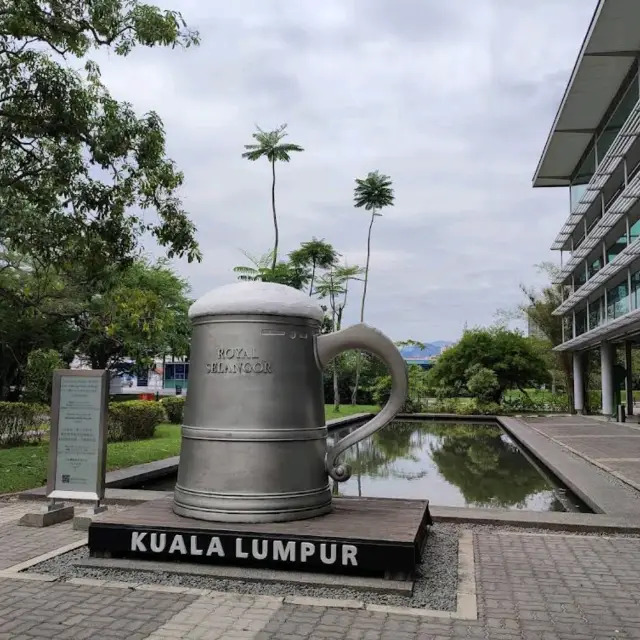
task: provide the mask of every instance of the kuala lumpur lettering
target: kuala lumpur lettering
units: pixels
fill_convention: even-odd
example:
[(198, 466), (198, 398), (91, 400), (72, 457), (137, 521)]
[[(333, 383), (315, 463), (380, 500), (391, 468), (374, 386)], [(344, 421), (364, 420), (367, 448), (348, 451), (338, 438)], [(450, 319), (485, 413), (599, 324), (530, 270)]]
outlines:
[(129, 551), (144, 553), (165, 553), (178, 556), (196, 556), (252, 560), (297, 563), (315, 561), (325, 565), (358, 566), (358, 549), (355, 545), (338, 543), (318, 543), (306, 541), (278, 540), (239, 537), (232, 540), (222, 540), (219, 536), (195, 535), (132, 531)]

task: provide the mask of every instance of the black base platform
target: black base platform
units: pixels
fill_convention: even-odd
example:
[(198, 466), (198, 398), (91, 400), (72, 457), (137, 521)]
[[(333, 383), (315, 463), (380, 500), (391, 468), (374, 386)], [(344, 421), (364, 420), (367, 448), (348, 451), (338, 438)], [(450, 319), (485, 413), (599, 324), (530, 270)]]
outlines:
[(330, 514), (295, 522), (259, 524), (225, 524), (200, 521), (178, 516), (172, 510), (173, 499), (155, 500), (123, 511), (110, 513), (91, 523), (89, 529), (89, 548), (91, 555), (98, 557), (128, 558), (210, 564), (227, 564), (239, 566), (330, 572), (345, 574), (378, 575), (412, 572), (419, 561), (428, 526), (432, 524), (427, 501), (368, 498), (334, 498), (334, 509)]

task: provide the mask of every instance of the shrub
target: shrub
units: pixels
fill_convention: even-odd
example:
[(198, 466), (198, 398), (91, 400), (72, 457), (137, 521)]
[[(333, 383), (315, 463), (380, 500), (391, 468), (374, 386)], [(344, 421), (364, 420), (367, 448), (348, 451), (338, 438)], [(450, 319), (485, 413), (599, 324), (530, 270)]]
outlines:
[(500, 387), (497, 375), (493, 370), (477, 365), (473, 365), (467, 372), (468, 377), (467, 382), (467, 388), (471, 395), (476, 398), (479, 402), (490, 402), (496, 399), (500, 394)]
[(554, 394), (548, 391), (535, 391), (528, 394), (514, 392), (507, 395), (503, 398), (502, 406), (505, 412), (514, 413), (535, 413), (570, 412), (568, 396), (565, 394)]
[(18, 402), (14, 403), (8, 402), (0, 402), (0, 446), (16, 446), (31, 442), (38, 442), (41, 438), (41, 431), (43, 427), (49, 420), (49, 408), (43, 405)]
[(162, 423), (165, 417), (164, 410), (160, 403), (153, 401), (136, 400), (127, 402), (114, 402), (109, 404), (108, 435), (108, 440), (112, 442), (146, 439), (154, 437), (156, 426)]
[(170, 396), (161, 399), (161, 404), (164, 408), (169, 422), (172, 424), (183, 424), (183, 415), (185, 400), (184, 396)]
[(440, 399), (433, 405), (429, 405), (429, 410), (434, 413), (447, 413), (452, 414), (458, 412), (458, 407), (462, 405), (454, 398), (446, 398), (444, 399)]
[(476, 406), (477, 414), (480, 415), (489, 415), (493, 416), (498, 415), (503, 415), (505, 412), (503, 408), (498, 403), (492, 402), (477, 402)]

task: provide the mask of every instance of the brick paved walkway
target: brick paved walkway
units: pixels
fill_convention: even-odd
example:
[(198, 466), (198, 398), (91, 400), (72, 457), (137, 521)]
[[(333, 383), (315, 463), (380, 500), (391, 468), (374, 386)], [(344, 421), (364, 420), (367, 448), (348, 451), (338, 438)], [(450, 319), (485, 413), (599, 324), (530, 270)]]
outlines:
[[(32, 640), (36, 638), (141, 640), (146, 639), (277, 640), (418, 640), (454, 638), (524, 639), (533, 640), (640, 639), (640, 538), (586, 536), (505, 531), (478, 527), (473, 534), (475, 559), (478, 620), (458, 620), (442, 612), (438, 617), (375, 612), (364, 608), (361, 602), (345, 603), (349, 608), (286, 604), (281, 598), (148, 585), (136, 587), (121, 583), (97, 584), (93, 581), (47, 582), (0, 576), (0, 640)], [(41, 531), (16, 526), (20, 511), (16, 504), (10, 520), (7, 505), (0, 507), (0, 550), (9, 542), (10, 550), (2, 556), (5, 566), (73, 542), (81, 535), (62, 524)], [(39, 543), (35, 551), (34, 535)]]

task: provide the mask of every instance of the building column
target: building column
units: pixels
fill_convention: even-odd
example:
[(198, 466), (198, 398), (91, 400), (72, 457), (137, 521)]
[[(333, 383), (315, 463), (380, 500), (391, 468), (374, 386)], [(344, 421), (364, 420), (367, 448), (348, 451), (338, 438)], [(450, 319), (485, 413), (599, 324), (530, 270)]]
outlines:
[(574, 395), (574, 408), (577, 413), (584, 413), (584, 378), (583, 373), (584, 369), (583, 364), (583, 353), (577, 351), (573, 353), (573, 373)]
[(614, 381), (613, 371), (614, 363), (614, 348), (612, 344), (608, 342), (602, 342), (600, 346), (601, 358), (601, 381), (602, 403), (602, 414), (606, 416), (612, 416), (614, 411), (613, 403)]
[(632, 377), (633, 373), (632, 368), (632, 345), (631, 341), (625, 341), (625, 357), (626, 379), (626, 411), (627, 415), (633, 415), (633, 382)]

